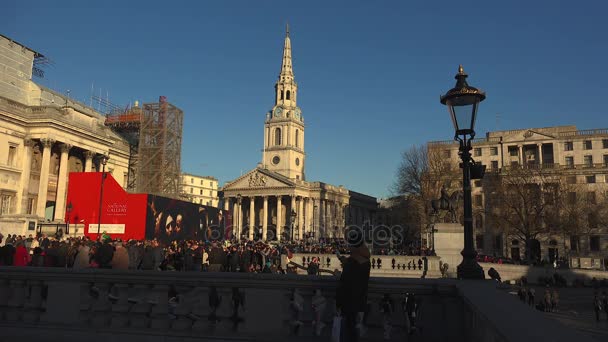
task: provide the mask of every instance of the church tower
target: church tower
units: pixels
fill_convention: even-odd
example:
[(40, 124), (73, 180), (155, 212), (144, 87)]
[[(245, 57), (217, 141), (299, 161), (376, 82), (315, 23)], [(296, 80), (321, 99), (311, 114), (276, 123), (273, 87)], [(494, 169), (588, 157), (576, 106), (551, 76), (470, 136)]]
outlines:
[(275, 85), (275, 104), (271, 111), (267, 113), (265, 122), (264, 139), (263, 168), (276, 172), (292, 179), (305, 180), (304, 120), (300, 109), (297, 105), (297, 84), (294, 79), (292, 64), (291, 44), (289, 34), (289, 27), (287, 26), (280, 74)]

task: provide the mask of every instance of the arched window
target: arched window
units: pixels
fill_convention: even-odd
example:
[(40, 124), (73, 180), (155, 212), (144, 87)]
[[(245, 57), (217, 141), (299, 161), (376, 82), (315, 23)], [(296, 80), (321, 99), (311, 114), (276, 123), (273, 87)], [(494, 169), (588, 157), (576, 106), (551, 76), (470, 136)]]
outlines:
[(299, 147), (299, 131), (300, 130), (296, 129), (295, 134), (295, 146), (298, 147)]
[(286, 100), (290, 100), (290, 92), (291, 91), (287, 90), (286, 95)]
[(281, 100), (285, 99), (284, 98), (284, 92), (285, 91), (281, 90), (280, 97)]
[(275, 140), (275, 145), (281, 145), (281, 130), (280, 128), (276, 128), (275, 131), (275, 135), (274, 142)]

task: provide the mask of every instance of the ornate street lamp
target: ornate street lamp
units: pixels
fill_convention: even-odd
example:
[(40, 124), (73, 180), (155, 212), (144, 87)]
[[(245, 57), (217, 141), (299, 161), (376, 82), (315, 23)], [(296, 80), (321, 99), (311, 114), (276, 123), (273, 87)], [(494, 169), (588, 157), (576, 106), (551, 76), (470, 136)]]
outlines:
[(468, 76), (460, 64), (458, 74), (454, 77), (457, 81), (455, 87), (449, 90), (445, 95), (441, 96), (440, 101), (442, 104), (447, 106), (454, 126), (455, 132), (454, 140), (459, 142), (460, 155), (462, 160), (461, 167), (463, 171), (464, 228), (464, 248), (461, 253), (463, 257), (462, 263), (457, 266), (457, 275), (459, 279), (484, 279), (484, 272), (481, 266), (477, 263), (476, 259), (477, 253), (474, 247), (473, 242), (472, 207), (471, 194), (471, 172), (473, 167), (476, 178), (482, 177), (483, 171), (483, 166), (474, 162), (471, 157), (471, 141), (475, 135), (474, 127), (479, 103), (484, 100), (486, 96), (484, 92), (467, 84), (466, 79)]
[(100, 195), (99, 204), (98, 219), (97, 240), (99, 240), (100, 234), (100, 230), (102, 211), (102, 203), (103, 197), (104, 183), (106, 176), (105, 169), (107, 162), (109, 159), (109, 155), (104, 154), (100, 157), (100, 161), (102, 165), (102, 175), (101, 180)]
[(73, 208), (71, 201), (70, 201), (67, 206), (66, 209), (68, 215), (66, 223), (66, 234), (69, 234), (69, 226), (71, 217), (71, 213)]
[(291, 213), (291, 230), (290, 228), (291, 241), (294, 241), (294, 230), (295, 220), (297, 216), (297, 213), (292, 208)]

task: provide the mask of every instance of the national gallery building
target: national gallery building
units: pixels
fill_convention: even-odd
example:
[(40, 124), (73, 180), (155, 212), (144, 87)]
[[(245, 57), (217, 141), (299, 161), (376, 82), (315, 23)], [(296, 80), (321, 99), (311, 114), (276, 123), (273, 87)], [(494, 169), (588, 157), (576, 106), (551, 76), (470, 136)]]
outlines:
[(306, 180), (305, 171), (305, 129), (304, 118), (300, 109), (297, 105), (298, 87), (294, 79), (290, 38), (288, 30), (285, 38), (281, 70), (275, 88), (275, 103), (271, 111), (266, 114), (264, 125), (264, 150), (261, 163), (257, 167), (238, 178), (225, 184), (222, 190), (224, 209), (233, 211), (234, 234), (252, 239), (257, 238), (264, 240), (297, 240), (309, 237), (342, 237), (345, 226), (352, 224), (362, 226), (367, 223), (373, 225), (377, 202), (376, 198), (352, 191), (340, 186), (335, 186), (321, 182), (311, 182)]
[(0, 234), (34, 234), (39, 223), (65, 223), (66, 213), (71, 207), (66, 201), (69, 172), (82, 172), (101, 171), (100, 156), (110, 156), (105, 169), (125, 187), (129, 155), (129, 146), (124, 140), (104, 125), (104, 117), (93, 109), (71, 99), (67, 96), (37, 84), (32, 80), (32, 76), (42, 71), (36, 67), (37, 62), (44, 59), (43, 55), (0, 34)]

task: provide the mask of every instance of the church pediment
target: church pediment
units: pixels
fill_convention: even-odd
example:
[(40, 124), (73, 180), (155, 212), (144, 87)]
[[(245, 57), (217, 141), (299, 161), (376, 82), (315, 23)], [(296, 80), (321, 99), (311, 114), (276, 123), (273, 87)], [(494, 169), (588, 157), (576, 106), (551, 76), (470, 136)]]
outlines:
[(510, 142), (531, 141), (540, 141), (550, 139), (555, 139), (555, 137), (549, 134), (530, 129), (528, 130), (523, 130), (513, 134), (504, 137), (504, 142)]
[(296, 186), (293, 182), (285, 177), (269, 171), (256, 168), (244, 175), (238, 178), (224, 187), (224, 190), (241, 189), (257, 189), (264, 188), (287, 187)]

